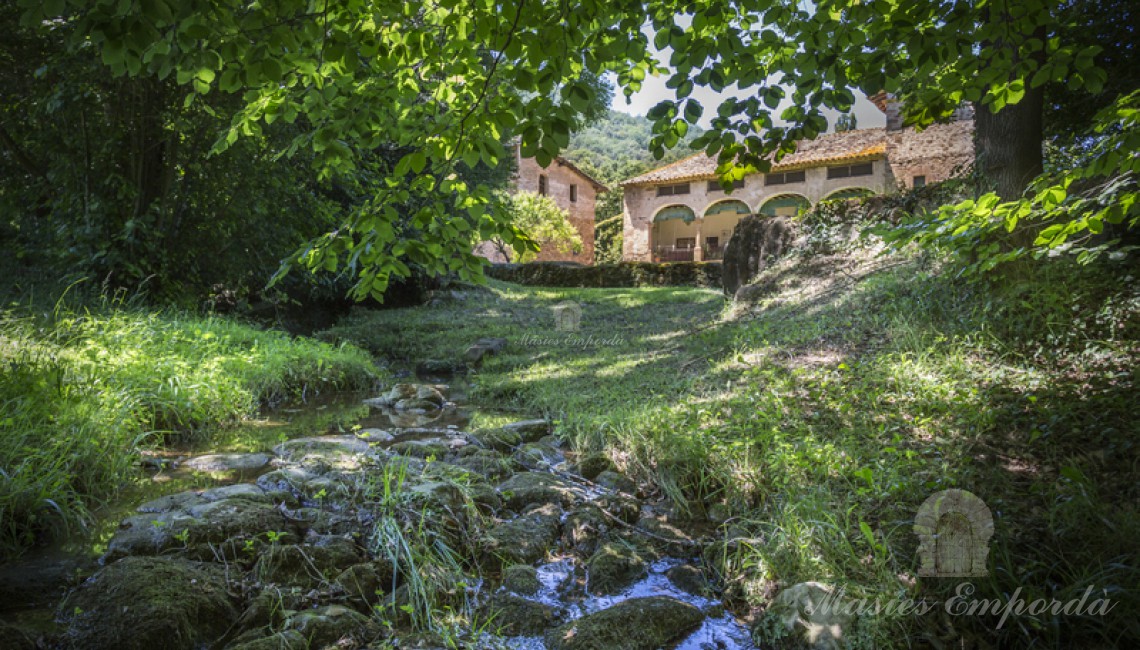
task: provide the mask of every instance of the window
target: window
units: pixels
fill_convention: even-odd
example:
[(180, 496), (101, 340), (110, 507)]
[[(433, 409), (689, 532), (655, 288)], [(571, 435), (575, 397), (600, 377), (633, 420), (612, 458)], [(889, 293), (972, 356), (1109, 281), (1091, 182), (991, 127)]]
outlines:
[(804, 182), (806, 178), (806, 172), (803, 170), (780, 173), (768, 174), (765, 175), (765, 185), (778, 185)]
[[(710, 193), (724, 191), (719, 180), (713, 180), (708, 182), (706, 191)], [(732, 182), (732, 189), (739, 189), (744, 187), (744, 180), (743, 179)]]
[(676, 248), (681, 249), (691, 249), (695, 248), (696, 244), (696, 237), (678, 237), (675, 241)]
[(539, 175), (538, 192), (539, 195), (545, 196), (548, 194), (547, 183), (547, 177), (544, 175)]
[(918, 176), (914, 176), (912, 186), (914, 188), (920, 188), (926, 186), (926, 179), (924, 175), (920, 175)]
[(719, 237), (711, 236), (706, 238), (706, 244), (709, 249), (715, 250), (719, 248)]
[(873, 163), (863, 163), (861, 164), (843, 166), (829, 167), (827, 171), (827, 179), (833, 179), (873, 175)]
[(577, 202), (577, 187), (574, 183), (569, 186), (569, 198), (570, 202)]
[(668, 196), (690, 194), (690, 187), (688, 182), (683, 184), (669, 185), (657, 186), (657, 196)]

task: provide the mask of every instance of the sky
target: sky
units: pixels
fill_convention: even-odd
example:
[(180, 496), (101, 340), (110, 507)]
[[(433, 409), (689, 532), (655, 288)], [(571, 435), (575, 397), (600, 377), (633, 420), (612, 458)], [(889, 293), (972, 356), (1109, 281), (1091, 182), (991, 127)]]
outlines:
[[(656, 77), (648, 76), (642, 83), (642, 89), (631, 97), (629, 104), (620, 88), (615, 89), (612, 109), (633, 115), (645, 116), (649, 109), (662, 100), (674, 98), (674, 91), (665, 86), (667, 76)], [(691, 96), (701, 103), (705, 110), (697, 125), (709, 129), (712, 118), (716, 116), (716, 108), (724, 98), (742, 95), (735, 85), (719, 93), (707, 87), (696, 86)], [(885, 125), (885, 115), (860, 93), (856, 92), (857, 101), (853, 108), (858, 128), (866, 128), (881, 127)], [(786, 100), (773, 114), (773, 121), (778, 125), (782, 123), (778, 118), (779, 113), (791, 103)], [(834, 111), (826, 111), (829, 121), (829, 129), (831, 131), (838, 113)], [(787, 89), (787, 97), (791, 97), (791, 89)]]
[[(628, 103), (621, 89), (616, 86), (616, 75), (610, 75), (615, 87), (614, 97), (611, 107), (615, 110), (638, 116), (645, 116), (649, 110), (661, 100), (674, 98), (673, 91), (665, 86), (668, 75), (648, 76), (642, 83), (642, 89), (631, 97)], [(710, 127), (712, 118), (717, 115), (716, 109), (724, 98), (733, 96), (740, 97), (742, 92), (734, 85), (718, 93), (707, 87), (696, 86), (691, 96), (701, 103), (705, 110), (697, 125), (706, 129)], [(856, 102), (853, 108), (858, 128), (871, 128), (885, 126), (885, 115), (860, 92), (856, 91)], [(649, 46), (659, 62), (668, 62), (674, 50), (668, 47), (658, 51), (653, 45), (653, 28), (647, 23), (642, 29), (648, 38)], [(777, 125), (785, 124), (778, 115), (791, 104), (791, 88), (785, 87), (786, 98), (773, 113), (773, 122)], [(675, 23), (683, 29), (688, 29), (692, 16), (678, 15)], [(829, 131), (833, 130), (835, 119), (840, 115), (837, 111), (824, 110), (829, 122)]]

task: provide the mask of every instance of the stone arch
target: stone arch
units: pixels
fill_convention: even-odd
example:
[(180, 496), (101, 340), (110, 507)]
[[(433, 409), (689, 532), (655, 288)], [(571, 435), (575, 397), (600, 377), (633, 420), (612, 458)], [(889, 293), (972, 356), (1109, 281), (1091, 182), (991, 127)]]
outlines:
[(681, 219), (687, 222), (691, 222), (696, 219), (696, 215), (692, 208), (686, 205), (680, 204), (673, 204), (662, 207), (653, 214), (652, 223), (657, 223), (673, 219)]
[(704, 218), (718, 214), (736, 214), (742, 216), (750, 214), (751, 210), (745, 202), (738, 199), (722, 199), (709, 204), (702, 213)]
[(826, 195), (822, 200), (844, 200), (858, 198), (864, 198), (876, 194), (869, 188), (856, 186), (854, 187), (848, 187), (835, 190)]
[(811, 202), (807, 197), (796, 193), (782, 193), (764, 199), (757, 208), (755, 212), (765, 216), (795, 216), (811, 208)]
[(696, 214), (691, 207), (681, 204), (671, 204), (656, 211), (653, 216), (650, 232), (650, 246), (653, 259), (661, 261), (691, 261), (694, 257), (699, 235), (699, 225)]
[(918, 572), (919, 576), (944, 577), (979, 577), (987, 575), (988, 543), (994, 532), (992, 513), (982, 500), (967, 490), (949, 489), (931, 495), (920, 507), (914, 521), (914, 530), (919, 539), (920, 566)]

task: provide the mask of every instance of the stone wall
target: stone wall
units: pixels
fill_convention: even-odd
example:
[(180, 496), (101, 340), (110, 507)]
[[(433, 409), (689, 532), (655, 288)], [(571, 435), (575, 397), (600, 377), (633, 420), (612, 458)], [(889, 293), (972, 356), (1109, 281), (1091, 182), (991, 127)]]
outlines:
[(913, 188), (915, 177), (923, 176), (927, 185), (952, 177), (955, 171), (972, 163), (974, 159), (973, 120), (962, 120), (946, 124), (935, 124), (918, 133), (912, 126), (888, 134), (887, 154), (892, 173), (899, 183), (907, 188)]
[[(552, 247), (544, 246), (537, 257), (538, 261), (570, 261), (588, 265), (594, 262), (594, 228), (597, 191), (593, 183), (561, 160), (555, 160), (546, 168), (540, 167), (534, 158), (520, 158), (517, 162), (519, 171), (514, 183), (519, 190), (539, 193), (540, 176), (546, 176), (546, 193), (561, 207), (568, 211), (572, 225), (577, 229), (582, 241), (582, 250), (578, 253), (563, 253)], [(570, 201), (570, 185), (576, 186), (576, 201)]]

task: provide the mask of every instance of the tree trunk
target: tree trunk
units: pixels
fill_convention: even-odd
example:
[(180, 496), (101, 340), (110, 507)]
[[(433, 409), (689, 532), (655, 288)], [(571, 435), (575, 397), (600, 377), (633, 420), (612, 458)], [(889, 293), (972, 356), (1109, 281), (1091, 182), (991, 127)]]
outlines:
[(1005, 106), (996, 114), (979, 103), (975, 105), (975, 115), (976, 163), (982, 177), (981, 192), (994, 191), (1005, 201), (1019, 199), (1031, 180), (1043, 172), (1042, 128), (1044, 92), (1042, 87), (1029, 89), (1018, 104)]

